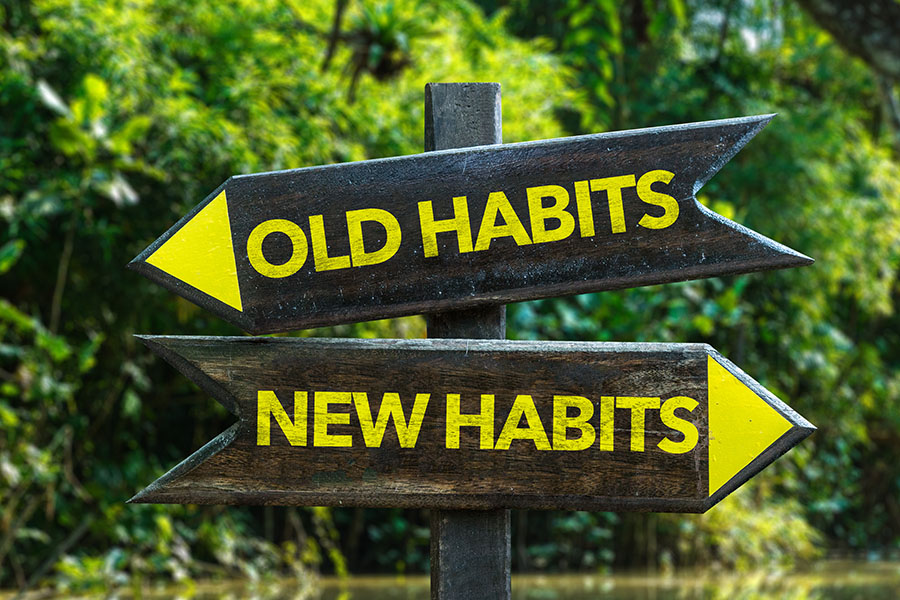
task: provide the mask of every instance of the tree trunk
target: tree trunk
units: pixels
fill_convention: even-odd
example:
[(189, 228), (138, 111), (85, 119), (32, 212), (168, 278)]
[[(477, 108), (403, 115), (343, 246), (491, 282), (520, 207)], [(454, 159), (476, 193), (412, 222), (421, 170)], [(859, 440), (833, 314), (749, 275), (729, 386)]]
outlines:
[(799, 4), (806, 10), (819, 25), (830, 33), (839, 44), (852, 54), (861, 58), (879, 73), (894, 81), (900, 80), (900, 3), (895, 0), (867, 0), (863, 2), (856, 0), (798, 0)]

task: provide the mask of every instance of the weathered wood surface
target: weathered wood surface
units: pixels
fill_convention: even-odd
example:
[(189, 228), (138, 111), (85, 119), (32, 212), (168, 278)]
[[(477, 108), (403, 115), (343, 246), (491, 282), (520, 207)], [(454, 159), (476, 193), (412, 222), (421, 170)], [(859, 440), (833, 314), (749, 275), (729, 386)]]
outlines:
[(511, 530), (509, 510), (484, 511), (433, 510), (431, 521), (431, 600), (503, 600), (511, 597)]
[[(321, 505), (463, 509), (515, 508), (703, 512), (813, 431), (814, 427), (707, 345), (467, 340), (383, 340), (210, 338), (147, 336), (142, 341), (236, 414), (239, 422), (136, 496), (134, 502), (178, 503)], [(427, 394), (419, 432), (402, 447), (395, 420), (389, 421), (377, 442), (365, 440), (363, 416), (377, 422), (383, 401), (387, 401), (398, 393), (405, 423), (411, 423), (417, 394)], [(459, 426), (458, 448), (453, 440), (455, 394), (461, 415), (482, 413), (484, 406), (493, 406), (493, 416), (483, 419), (481, 427)], [(556, 406), (572, 395), (584, 398), (591, 407), (560, 412)], [(571, 424), (560, 434), (553, 423), (590, 414), (583, 431)], [(292, 445), (284, 429), (304, 423), (303, 445)], [(590, 429), (596, 438), (582, 449), (565, 449), (569, 441), (580, 439)], [(628, 408), (636, 397), (658, 402), (644, 411)], [(683, 396), (695, 403), (692, 409), (665, 410), (684, 402)], [(259, 410), (266, 398), (278, 398), (268, 413)], [(535, 414), (510, 417), (533, 402)], [(330, 391), (344, 395), (326, 407)], [(634, 421), (638, 411), (645, 417), (642, 426)], [(515, 434), (502, 444), (506, 429)], [(283, 423), (273, 414), (283, 410)], [(343, 447), (328, 446), (339, 439)]]
[[(430, 152), (417, 155), (232, 177), (130, 263), (129, 267), (253, 334), (413, 314), (432, 313), (541, 298), (804, 265), (813, 260), (709, 211), (695, 200), (696, 191), (772, 119), (767, 115), (513, 144)], [(431, 231), (455, 225), (453, 231)]]
[[(502, 123), (500, 83), (428, 83), (425, 89), (425, 122), (424, 141), (425, 151), (429, 152), (475, 146), (502, 144)], [(462, 310), (453, 310), (443, 313), (426, 314), (428, 338), (504, 339), (506, 335), (506, 308), (504, 304), (490, 304)]]
[[(431, 528), (430, 551), (432, 600), (508, 600), (511, 596), (511, 527), (509, 510), (450, 511), (432, 508), (430, 512)], [(501, 89), (499, 83), (428, 83), (425, 88), (425, 152), (429, 151), (502, 143)], [(489, 305), (469, 309), (426, 315), (428, 338), (463, 338), (502, 339), (506, 337), (506, 305)]]

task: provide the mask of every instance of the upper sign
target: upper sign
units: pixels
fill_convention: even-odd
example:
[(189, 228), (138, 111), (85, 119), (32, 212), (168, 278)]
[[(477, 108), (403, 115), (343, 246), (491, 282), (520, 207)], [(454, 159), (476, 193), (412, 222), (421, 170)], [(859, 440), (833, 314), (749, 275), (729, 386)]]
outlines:
[(136, 502), (431, 507), (454, 509), (537, 508), (703, 512), (812, 432), (816, 428), (707, 345), (463, 340), (383, 340), (211, 338), (147, 336), (143, 341), (238, 416), (238, 422), (131, 500)]
[(630, 287), (809, 264), (813, 260), (709, 211), (695, 200), (696, 192), (773, 117), (769, 115), (514, 144), (487, 146), (368, 161), (232, 177), (132, 261), (131, 268), (250, 332), (256, 334), (539, 298)]

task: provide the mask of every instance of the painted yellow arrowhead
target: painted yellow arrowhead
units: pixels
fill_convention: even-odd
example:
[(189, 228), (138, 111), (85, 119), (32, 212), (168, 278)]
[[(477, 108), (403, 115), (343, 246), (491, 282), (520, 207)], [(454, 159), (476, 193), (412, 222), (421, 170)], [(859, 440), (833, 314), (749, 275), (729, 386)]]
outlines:
[(226, 194), (224, 190), (148, 257), (146, 262), (241, 312), (242, 305), (231, 233)]
[(708, 356), (709, 429), (709, 496), (713, 494), (791, 428), (791, 423), (759, 396), (713, 358)]

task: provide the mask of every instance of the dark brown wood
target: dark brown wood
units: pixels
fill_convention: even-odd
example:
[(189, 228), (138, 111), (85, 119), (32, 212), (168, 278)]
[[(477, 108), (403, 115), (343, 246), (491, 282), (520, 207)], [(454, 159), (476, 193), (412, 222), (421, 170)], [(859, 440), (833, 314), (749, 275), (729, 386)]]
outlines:
[(511, 598), (510, 510), (484, 511), (435, 511), (431, 515), (431, 596), (432, 600), (469, 599), (500, 600)]
[(428, 83), (425, 88), (425, 111), (424, 146), (426, 152), (461, 149), (469, 147), (502, 144), (502, 116), (500, 83)]
[[(435, 313), (533, 299), (804, 265), (813, 260), (709, 211), (695, 200), (696, 191), (772, 119), (767, 115), (460, 150), (441, 150), (418, 155), (232, 177), (130, 263), (131, 268), (252, 333), (265, 333), (412, 314)], [(198, 245), (198, 252), (223, 243), (235, 256), (241, 311), (146, 262), (150, 257), (225, 190), (231, 239), (210, 239)], [(373, 208), (387, 211), (397, 220), (400, 238), (396, 253), (382, 263), (325, 270), (326, 262), (314, 260), (312, 222), (321, 215), (320, 238), (329, 258), (351, 255), (347, 212)], [(295, 273), (274, 279), (255, 270), (248, 255), (248, 239), (260, 224), (277, 219), (291, 221), (302, 231), (308, 254)], [(454, 219), (456, 197), (469, 213), (468, 225), (434, 234), (436, 255), (427, 255), (421, 221)], [(286, 234), (274, 233), (256, 238), (264, 259), (275, 266), (289, 261), (293, 247)], [(386, 229), (373, 221), (362, 224), (362, 249), (372, 254), (387, 243)], [(556, 203), (550, 196), (540, 199), (540, 186), (550, 186), (566, 205), (559, 217), (531, 218)], [(642, 176), (660, 171), (673, 174), (670, 182), (657, 181), (638, 190)], [(620, 210), (617, 193), (604, 190), (613, 177), (625, 177)], [(531, 243), (545, 228), (547, 240), (571, 226), (571, 233), (559, 240)], [(511, 224), (521, 223), (515, 237), (489, 227)], [(667, 207), (650, 201), (656, 192), (671, 198)], [(493, 199), (506, 213), (486, 210), (489, 197)], [(676, 213), (678, 218), (663, 228), (661, 218)]]
[(504, 339), (506, 335), (506, 314), (505, 305), (498, 306), (488, 306), (456, 311), (426, 315), (427, 327), (428, 338)]
[[(509, 510), (451, 511), (431, 509), (431, 600), (508, 600), (511, 596), (511, 530)], [(425, 151), (431, 151), (502, 143), (501, 89), (499, 83), (429, 83), (425, 89)], [(502, 339), (506, 337), (506, 305), (488, 305), (457, 311), (426, 315), (428, 338), (485, 338)]]
[[(502, 144), (501, 92), (499, 83), (428, 83), (425, 89), (425, 151), (429, 152), (475, 146)], [(466, 309), (426, 315), (428, 338), (461, 338), (504, 339), (506, 335), (506, 309), (504, 304), (495, 304)]]
[[(238, 416), (237, 423), (139, 494), (132, 501), (165, 503), (317, 505), (459, 509), (513, 508), (703, 512), (812, 432), (814, 427), (707, 345), (473, 340), (359, 340), (276, 338), (213, 338), (148, 336), (140, 339)], [(709, 431), (713, 365), (717, 365), (770, 414), (785, 421), (785, 431), (761, 448), (710, 494), (710, 476), (720, 459), (709, 457), (710, 442), (744, 430), (718, 427), (713, 437)], [(371, 415), (376, 420), (383, 401), (398, 393), (405, 421), (410, 421), (416, 394), (429, 394), (419, 433), (402, 448), (393, 419), (378, 442), (365, 443), (359, 396), (314, 412), (319, 393), (365, 393)], [(648, 397), (664, 403), (683, 395), (697, 402), (693, 410), (675, 413), (697, 429), (697, 441), (682, 453), (668, 453), (658, 444), (683, 442), (685, 435), (666, 423), (659, 408), (644, 410), (643, 451), (635, 448), (634, 414), (619, 398)], [(593, 413), (587, 422), (597, 437), (582, 450), (564, 450), (565, 440), (581, 438), (574, 428), (554, 436), (555, 405), (568, 395), (586, 398)], [(526, 418), (509, 418), (516, 401), (526, 405), (533, 400), (540, 426), (548, 440), (544, 450), (532, 439), (513, 439), (507, 449), (498, 443), (504, 428), (529, 428)], [(292, 445), (277, 418), (258, 414), (259, 402), (271, 392), (293, 423), (307, 422), (306, 445)], [(493, 395), (493, 417), (483, 419), (491, 434), (471, 426), (461, 426), (458, 447), (454, 447), (451, 411), (455, 393), (459, 395), (459, 414), (477, 414)], [(316, 423), (326, 423), (324, 414), (342, 414), (326, 427), (327, 435), (345, 436), (346, 447), (325, 447), (328, 438), (314, 435)], [(737, 395), (716, 399), (717, 412), (728, 417), (740, 413), (742, 399)], [(293, 421), (295, 392), (306, 392), (307, 410), (297, 410), (301, 421)], [(269, 434), (269, 445), (260, 445), (259, 423)], [(604, 398), (615, 398), (610, 415), (603, 408)]]

